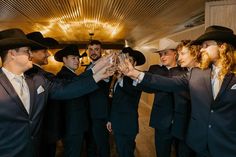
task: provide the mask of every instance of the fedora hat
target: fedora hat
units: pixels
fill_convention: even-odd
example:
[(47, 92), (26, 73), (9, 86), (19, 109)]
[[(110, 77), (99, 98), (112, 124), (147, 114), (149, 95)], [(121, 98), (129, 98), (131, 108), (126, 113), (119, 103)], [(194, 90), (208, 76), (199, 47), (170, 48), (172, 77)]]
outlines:
[(199, 45), (203, 43), (205, 41), (209, 40), (213, 40), (217, 41), (224, 42), (228, 43), (236, 47), (236, 35), (234, 34), (232, 29), (226, 27), (214, 25), (207, 27), (204, 34), (203, 34), (195, 40), (191, 42), (191, 45)]
[(42, 45), (41, 44), (27, 38), (25, 34), (22, 30), (17, 28), (12, 28), (14, 29), (9, 29), (1, 31), (0, 34), (0, 50), (5, 50), (17, 48), (26, 46), (31, 47), (35, 47), (35, 46), (43, 48), (46, 46)]
[(65, 57), (69, 55), (72, 55), (81, 57), (78, 49), (78, 46), (74, 44), (71, 44), (62, 49), (56, 52), (54, 56), (55, 60), (59, 62), (63, 62), (63, 57)]
[[(33, 32), (29, 33), (26, 35), (28, 39), (35, 41), (43, 45), (45, 45), (46, 48), (51, 48), (58, 45), (59, 44), (58, 41), (53, 38), (47, 37), (44, 38), (42, 34), (40, 33), (42, 32)], [(32, 50), (38, 50), (42, 48), (39, 47), (32, 47)]]
[(163, 51), (172, 49), (176, 49), (179, 43), (167, 38), (164, 38), (160, 39), (158, 48), (156, 52), (158, 53)]
[(143, 65), (146, 61), (146, 59), (144, 55), (140, 51), (134, 50), (133, 49), (129, 47), (126, 47), (122, 49), (123, 54), (124, 53), (128, 53), (129, 55), (130, 56), (134, 58), (136, 62), (136, 66)]

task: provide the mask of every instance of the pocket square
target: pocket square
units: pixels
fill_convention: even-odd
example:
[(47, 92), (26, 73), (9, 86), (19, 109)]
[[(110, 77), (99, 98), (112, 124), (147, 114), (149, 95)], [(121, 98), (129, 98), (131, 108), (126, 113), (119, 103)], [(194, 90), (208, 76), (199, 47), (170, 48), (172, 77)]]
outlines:
[(37, 94), (39, 94), (45, 91), (43, 87), (40, 85), (37, 90)]
[(231, 88), (232, 90), (236, 90), (236, 84), (234, 84)]

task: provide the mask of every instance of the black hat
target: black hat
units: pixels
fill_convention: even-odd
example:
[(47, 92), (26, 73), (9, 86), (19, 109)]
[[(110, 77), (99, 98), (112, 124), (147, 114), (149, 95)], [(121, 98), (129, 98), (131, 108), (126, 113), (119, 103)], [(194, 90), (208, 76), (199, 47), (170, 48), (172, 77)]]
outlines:
[(10, 29), (4, 30), (0, 32), (0, 50), (6, 50), (16, 48), (27, 46), (30, 47), (34, 47), (36, 46), (41, 48), (45, 48), (45, 46), (41, 44), (27, 38), (25, 34), (21, 29), (15, 28), (14, 29)]
[(134, 50), (133, 49), (129, 47), (126, 47), (122, 49), (123, 54), (124, 53), (128, 53), (129, 55), (129, 56), (133, 57), (136, 61), (137, 62), (136, 65), (137, 66), (144, 64), (146, 61), (145, 56), (140, 51)]
[[(51, 48), (59, 44), (58, 41), (53, 38), (48, 37), (44, 38), (42, 34), (39, 32), (33, 32), (29, 33), (26, 35), (28, 39), (35, 41), (41, 44), (46, 46), (46, 48)], [(32, 47), (32, 50), (38, 50), (42, 48), (39, 47)]]
[(191, 45), (198, 45), (203, 43), (204, 41), (209, 40), (215, 40), (217, 41), (229, 43), (235, 47), (236, 47), (236, 35), (234, 34), (232, 29), (226, 27), (214, 25), (206, 28), (205, 33), (199, 37), (195, 40), (191, 42)]
[(67, 46), (61, 50), (57, 51), (54, 56), (55, 60), (59, 62), (63, 62), (63, 57), (65, 57), (69, 55), (72, 55), (81, 57), (78, 49), (78, 46), (74, 44), (71, 44)]

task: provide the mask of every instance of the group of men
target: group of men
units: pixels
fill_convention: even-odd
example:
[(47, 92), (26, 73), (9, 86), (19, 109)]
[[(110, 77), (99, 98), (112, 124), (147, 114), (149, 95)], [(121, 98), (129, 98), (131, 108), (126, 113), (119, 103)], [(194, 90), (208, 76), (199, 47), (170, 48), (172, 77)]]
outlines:
[[(53, 38), (46, 38), (39, 32), (35, 32), (25, 35), (21, 29), (8, 29), (0, 32), (0, 54), (2, 61), (2, 67), (0, 73), (0, 102), (1, 106), (0, 117), (0, 156), (23, 156), (27, 157), (38, 156), (55, 156), (57, 139), (62, 138), (65, 156), (76, 157), (81, 156), (83, 144), (86, 144), (87, 156), (110, 157), (109, 132), (113, 132), (118, 154), (122, 157), (134, 157), (135, 139), (138, 132), (138, 105), (142, 91), (156, 94), (151, 113), (150, 126), (155, 128), (155, 142), (157, 157), (170, 157), (173, 141), (176, 149), (176, 157), (219, 157), (223, 156), (232, 157), (236, 154), (235, 120), (234, 116), (236, 103), (234, 95), (236, 90), (236, 78), (232, 71), (235, 65), (234, 52), (236, 45), (236, 36), (231, 29), (220, 26), (209, 26), (204, 34), (194, 41), (180, 44), (169, 39), (161, 39), (158, 51), (162, 65), (152, 65), (146, 73), (136, 70), (135, 66), (144, 64), (146, 59), (142, 53), (129, 47), (123, 49), (121, 53), (128, 54), (124, 60), (119, 56), (119, 71), (112, 77), (115, 71), (109, 69), (115, 63), (111, 63), (112, 55), (102, 57), (102, 43), (97, 40), (91, 40), (88, 46), (89, 55), (91, 62), (83, 73), (78, 76), (75, 72), (78, 68), (81, 55), (76, 45), (71, 44), (55, 53), (55, 60), (64, 64), (56, 76), (43, 70), (41, 66), (48, 64), (47, 58), (49, 57), (48, 48), (55, 46), (59, 43)], [(112, 87), (112, 100), (109, 100), (109, 91)]]
[[(170, 51), (172, 48), (160, 54), (164, 67), (158, 67), (154, 74), (152, 69), (148, 72), (137, 71), (127, 59), (126, 64), (120, 66), (122, 73), (139, 82), (138, 87), (144, 90), (150, 90), (160, 92), (156, 94), (152, 114), (158, 112), (161, 116), (155, 119), (155, 127), (157, 155), (163, 157), (170, 156), (170, 144), (173, 137), (177, 139), (177, 143), (182, 145), (178, 151), (178, 156), (214, 157), (220, 157), (224, 156), (231, 157), (235, 156), (236, 150), (235, 122), (236, 102), (235, 95), (236, 93), (235, 58), (236, 36), (231, 29), (226, 27), (213, 25), (208, 27), (203, 35), (191, 42), (185, 47), (181, 45), (180, 57), (179, 61), (182, 66), (188, 64), (188, 72), (184, 75), (168, 77), (164, 76), (172, 75), (170, 62), (167, 64), (168, 57), (173, 59), (176, 54)], [(165, 103), (172, 100), (166, 99), (169, 92), (174, 94), (174, 108), (171, 104)], [(193, 45), (201, 45), (198, 54), (196, 54)], [(183, 126), (183, 136), (176, 136)], [(175, 100), (175, 94), (180, 94), (185, 91), (185, 95), (180, 95)], [(163, 102), (159, 97), (158, 101), (158, 94), (162, 94)], [(200, 61), (198, 58), (200, 54)], [(184, 58), (187, 56), (191, 58)], [(188, 49), (191, 51), (186, 51)]]
[[(2, 62), (1, 74), (1, 88), (0, 97), (1, 110), (0, 117), (1, 121), (0, 128), (0, 134), (1, 138), (0, 147), (0, 156), (22, 156), (26, 157), (41, 156), (46, 153), (55, 153), (55, 149), (54, 142), (57, 137), (56, 132), (49, 129), (58, 128), (50, 125), (58, 125), (49, 121), (56, 121), (52, 118), (58, 118), (56, 112), (57, 110), (54, 105), (48, 103), (49, 100), (59, 100), (76, 99), (98, 89), (99, 87), (97, 83), (113, 74), (113, 73), (106, 70), (110, 67), (111, 56), (104, 57), (96, 62), (96, 64), (90, 69), (78, 76), (71, 77), (70, 80), (56, 77), (48, 73), (41, 69), (41, 65), (47, 65), (48, 49), (51, 45), (57, 44), (57, 42), (50, 38), (44, 38), (41, 33), (35, 33), (26, 35), (21, 29), (8, 29), (0, 32), (0, 54)], [(62, 59), (65, 65), (73, 72), (73, 66), (78, 62), (78, 58), (74, 58), (70, 56), (63, 56)], [(42, 133), (47, 137), (46, 141), (42, 140)], [(44, 116), (46, 111), (49, 113)]]

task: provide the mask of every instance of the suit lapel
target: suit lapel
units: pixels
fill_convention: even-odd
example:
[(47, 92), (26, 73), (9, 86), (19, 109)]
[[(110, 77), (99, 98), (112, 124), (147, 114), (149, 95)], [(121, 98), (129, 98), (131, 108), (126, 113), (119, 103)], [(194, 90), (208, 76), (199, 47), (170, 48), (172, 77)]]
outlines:
[(20, 107), (20, 109), (24, 111), (24, 114), (25, 112), (28, 116), (28, 114), (21, 100), (17, 94), (14, 88), (11, 83), (6, 76), (2, 71), (2, 68), (0, 71), (0, 83), (1, 83), (3, 87), (11, 98), (17, 103), (15, 104), (19, 104), (16, 106)]
[(223, 93), (226, 89), (227, 86), (228, 88), (228, 85), (230, 82), (233, 76), (233, 74), (231, 73), (229, 74), (227, 74), (224, 78), (219, 92), (215, 100), (219, 99), (222, 95)]
[(34, 88), (35, 88), (32, 80), (28, 78), (24, 79), (26, 80), (29, 90), (30, 96), (30, 109), (29, 113), (30, 115), (33, 111), (34, 107), (34, 99), (35, 101), (34, 97), (35, 95)]
[(205, 82), (207, 89), (208, 93), (212, 100), (213, 100), (213, 95), (211, 83), (211, 69), (210, 68), (206, 70), (205, 71), (205, 75), (204, 79), (205, 77)]

